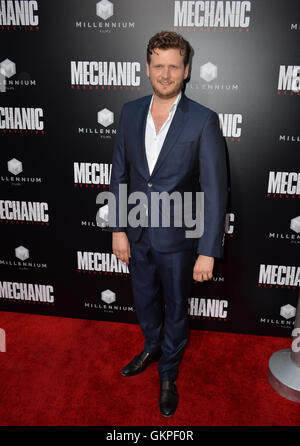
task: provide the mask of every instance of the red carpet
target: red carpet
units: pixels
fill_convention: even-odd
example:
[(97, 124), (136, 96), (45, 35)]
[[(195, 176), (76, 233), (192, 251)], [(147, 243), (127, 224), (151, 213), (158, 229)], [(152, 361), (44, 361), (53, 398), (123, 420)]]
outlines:
[(274, 351), (290, 347), (290, 339), (211, 332), (191, 331), (189, 342), (180, 371), (178, 382), (180, 401), (175, 415), (168, 419), (161, 417), (158, 410), (159, 381), (155, 364), (137, 377), (123, 378), (118, 371), (140, 350), (143, 342), (139, 327), (134, 325), (4, 312), (0, 312), (0, 327), (6, 331), (6, 352), (0, 352), (1, 367), (0, 372), (0, 426), (208, 426), (298, 426), (300, 422), (300, 405), (285, 399), (275, 393), (266, 380), (269, 358)]

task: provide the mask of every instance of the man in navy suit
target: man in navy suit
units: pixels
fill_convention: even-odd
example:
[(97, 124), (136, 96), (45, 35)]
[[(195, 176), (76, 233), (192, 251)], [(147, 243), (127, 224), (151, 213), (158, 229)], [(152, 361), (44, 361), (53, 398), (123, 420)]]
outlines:
[[(150, 363), (157, 361), (160, 380), (159, 408), (162, 415), (167, 417), (174, 414), (178, 401), (178, 392), (176, 382), (179, 366), (188, 337), (188, 299), (193, 279), (202, 282), (212, 278), (215, 257), (223, 256), (223, 241), (227, 194), (227, 181), (225, 147), (217, 113), (187, 98), (183, 91), (184, 81), (189, 77), (191, 46), (183, 37), (174, 32), (163, 31), (151, 37), (147, 49), (147, 73), (153, 89), (153, 94), (127, 103), (123, 106), (113, 158), (110, 190), (116, 198), (116, 224), (112, 231), (112, 245), (114, 254), (129, 265), (136, 312), (145, 340), (142, 352), (134, 357), (120, 373), (127, 377), (143, 372)], [(151, 193), (178, 193), (183, 197), (186, 192), (193, 193), (192, 206), (196, 206), (199, 192), (204, 193), (204, 231), (202, 236), (187, 238), (187, 225), (152, 226), (124, 224), (117, 210), (124, 200), (120, 195), (120, 185), (127, 185), (129, 193), (143, 193), (151, 202)], [(170, 200), (170, 216), (175, 216), (174, 201)], [(145, 216), (149, 217), (152, 208), (145, 205)], [(160, 219), (164, 210), (158, 205), (158, 212)]]

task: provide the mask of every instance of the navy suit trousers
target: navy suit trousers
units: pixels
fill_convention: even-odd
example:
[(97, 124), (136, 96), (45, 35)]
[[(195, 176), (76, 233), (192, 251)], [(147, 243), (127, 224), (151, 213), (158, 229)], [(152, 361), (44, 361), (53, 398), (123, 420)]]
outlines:
[(188, 340), (189, 327), (188, 318), (188, 300), (193, 278), (193, 268), (197, 257), (196, 250), (186, 250), (168, 253), (163, 253), (156, 250), (151, 246), (147, 228), (144, 228), (140, 239), (136, 242), (131, 242), (131, 256), (129, 264), (136, 312), (139, 323), (145, 338), (144, 351), (149, 352), (155, 352), (161, 349), (163, 354), (158, 364), (158, 370), (161, 380), (176, 380), (178, 373), (178, 367)]

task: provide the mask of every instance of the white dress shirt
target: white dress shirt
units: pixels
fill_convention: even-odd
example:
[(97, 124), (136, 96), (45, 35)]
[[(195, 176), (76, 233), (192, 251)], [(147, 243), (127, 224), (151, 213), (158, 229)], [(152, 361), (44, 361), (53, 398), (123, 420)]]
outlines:
[(180, 92), (170, 109), (168, 118), (166, 120), (163, 124), (158, 133), (156, 133), (155, 125), (152, 117), (151, 110), (153, 99), (153, 95), (152, 97), (147, 117), (145, 136), (145, 141), (146, 155), (150, 174), (152, 173), (162, 147), (166, 136), (170, 126), (179, 102), (181, 97), (181, 92)]

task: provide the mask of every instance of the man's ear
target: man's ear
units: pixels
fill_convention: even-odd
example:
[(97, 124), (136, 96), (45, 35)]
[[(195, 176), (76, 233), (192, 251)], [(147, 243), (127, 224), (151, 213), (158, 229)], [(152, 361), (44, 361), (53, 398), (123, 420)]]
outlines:
[(146, 73), (148, 78), (150, 75), (150, 71), (149, 73), (150, 68), (148, 62), (146, 64)]
[(188, 79), (187, 78), (189, 74), (190, 65), (188, 64), (187, 64), (184, 70), (184, 79)]

